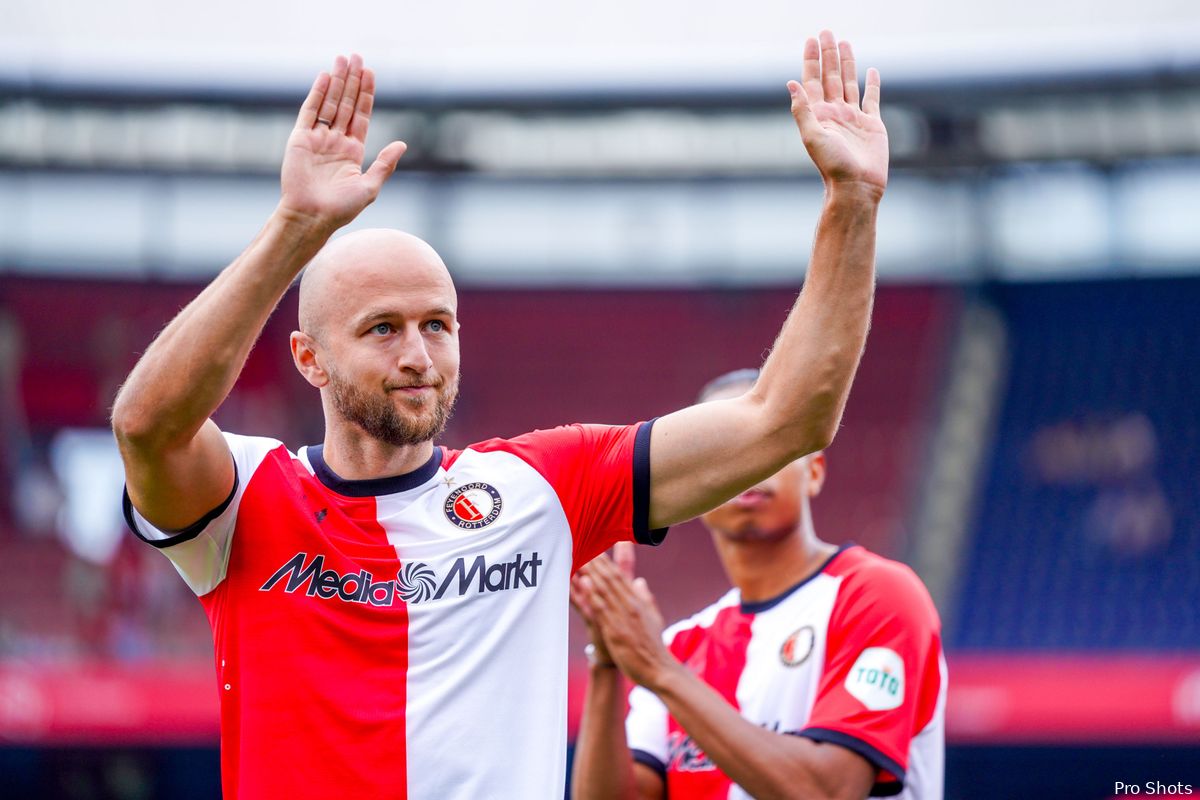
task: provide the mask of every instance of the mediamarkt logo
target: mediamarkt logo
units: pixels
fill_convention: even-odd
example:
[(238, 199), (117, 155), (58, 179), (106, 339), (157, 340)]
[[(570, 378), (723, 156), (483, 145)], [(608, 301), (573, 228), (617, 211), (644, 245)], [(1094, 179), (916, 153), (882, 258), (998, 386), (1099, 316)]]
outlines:
[(310, 562), (306, 553), (298, 553), (281, 567), (260, 587), (260, 591), (269, 591), (285, 580), (283, 591), (293, 593), (303, 590), (305, 595), (322, 599), (333, 599), (390, 608), (398, 595), (403, 602), (410, 604), (439, 599), (448, 594), (463, 596), (473, 591), (480, 594), (537, 586), (539, 568), (544, 563), (535, 550), (530, 558), (519, 552), (510, 560), (489, 564), (483, 554), (468, 562), (466, 557), (457, 558), (440, 584), (434, 570), (423, 562), (410, 562), (399, 570), (395, 579), (380, 582), (366, 570), (345, 574), (324, 567), (324, 555), (317, 554)]

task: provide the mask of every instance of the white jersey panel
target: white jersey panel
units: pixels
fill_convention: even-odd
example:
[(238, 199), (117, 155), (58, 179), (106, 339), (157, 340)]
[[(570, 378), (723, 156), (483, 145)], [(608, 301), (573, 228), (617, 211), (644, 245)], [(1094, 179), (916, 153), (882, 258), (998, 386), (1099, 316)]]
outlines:
[(945, 732), (944, 728), (945, 710), (948, 688), (948, 670), (944, 654), (939, 654), (940, 687), (935, 712), (929, 723), (911, 740), (905, 787), (898, 797), (902, 800), (941, 800), (944, 795)]
[[(807, 722), (816, 696), (825, 661), (828, 623), (841, 582), (841, 578), (820, 574), (770, 610), (755, 614), (751, 628), (752, 636), (747, 648), (746, 664), (738, 683), (737, 698), (743, 715), (760, 726), (782, 733), (797, 733)], [(785, 657), (784, 650), (791, 640), (791, 648)]]
[(640, 751), (651, 756), (660, 764), (667, 764), (670, 757), (668, 739), (668, 710), (656, 694), (641, 686), (635, 686), (629, 694), (629, 709), (625, 722), (627, 746), (632, 750)]
[[(568, 589), (572, 563), (572, 540), (568, 521), (554, 490), (535, 469), (511, 453), (464, 451), (448, 470), (418, 490), (378, 498), (378, 518), (401, 561), (401, 577), (409, 618), (409, 669), (407, 680), (408, 777), (410, 798), (548, 798), (561, 796), (565, 780), (567, 663)], [(495, 521), (471, 531), (450, 522), (446, 506), (460, 488), (473, 493), (475, 507), (486, 516), (500, 506)], [(505, 791), (500, 794), (492, 778), (502, 772)], [(515, 696), (514, 685), (537, 688)], [(429, 764), (444, 765), (436, 770), (424, 768)], [(447, 750), (460, 755), (447, 760)]]
[[(841, 582), (840, 578), (818, 573), (812, 580), (768, 610), (755, 614), (751, 627), (752, 635), (747, 648), (746, 663), (738, 683), (737, 697), (742, 716), (759, 726), (778, 733), (794, 733), (804, 728), (817, 695), (825, 661), (828, 624)], [(750, 800), (751, 796), (734, 783), (729, 792), (730, 800)]]

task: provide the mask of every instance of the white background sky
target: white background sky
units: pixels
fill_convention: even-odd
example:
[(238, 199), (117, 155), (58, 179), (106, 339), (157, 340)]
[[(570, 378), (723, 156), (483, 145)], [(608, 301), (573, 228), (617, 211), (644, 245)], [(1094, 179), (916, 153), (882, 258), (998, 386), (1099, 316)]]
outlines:
[(501, 92), (533, 86), (578, 87), (693, 81), (705, 85), (770, 83), (795, 74), (802, 38), (826, 26), (855, 43), (862, 62), (882, 67), (886, 79), (936, 78), (942, 74), (1020, 73), (1139, 66), (1170, 67), (1200, 63), (1200, 0), (945, 0), (818, 3), (793, 0), (611, 0), (589, 3), (524, 0), (489, 2), (278, 0), (111, 0), (101, 3), (78, 0), (1, 0), (0, 76), (12, 79), (290, 87), (305, 82), (337, 53), (358, 50), (376, 67), (384, 90), (480, 88)]

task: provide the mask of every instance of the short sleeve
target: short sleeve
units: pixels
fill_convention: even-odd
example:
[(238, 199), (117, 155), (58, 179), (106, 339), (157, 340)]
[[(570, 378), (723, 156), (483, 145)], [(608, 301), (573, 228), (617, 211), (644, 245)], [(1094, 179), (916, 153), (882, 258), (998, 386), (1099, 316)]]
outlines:
[(934, 716), (941, 684), (940, 657), (940, 622), (927, 592), (915, 574), (901, 564), (887, 564), (845, 579), (830, 619), (824, 670), (809, 721), (800, 734), (813, 740), (845, 746), (867, 759), (877, 770), (873, 796), (897, 795), (903, 789), (911, 740)]
[(625, 722), (627, 743), (635, 761), (645, 764), (656, 771), (665, 781), (669, 758), (668, 729), (668, 710), (659, 698), (650, 691), (640, 686), (635, 686), (629, 694), (629, 709)]
[(224, 432), (234, 462), (235, 478), (233, 489), (225, 500), (194, 523), (183, 529), (171, 531), (162, 530), (149, 523), (133, 505), (127, 490), (123, 492), (123, 509), (126, 523), (138, 538), (163, 552), (195, 593), (200, 596), (208, 593), (223, 580), (228, 561), (229, 547), (235, 527), (238, 510), (246, 484), (268, 453), (283, 446), (280, 442), (269, 438), (244, 436)]
[(568, 519), (573, 537), (573, 569), (577, 569), (616, 542), (630, 540), (645, 544), (660, 544), (668, 529), (649, 530), (650, 464), (650, 435), (654, 420), (646, 422), (627, 426), (579, 424), (532, 432), (512, 439), (499, 439), (472, 445), (469, 449), (480, 451), (500, 450), (512, 453), (536, 469), (553, 488)]

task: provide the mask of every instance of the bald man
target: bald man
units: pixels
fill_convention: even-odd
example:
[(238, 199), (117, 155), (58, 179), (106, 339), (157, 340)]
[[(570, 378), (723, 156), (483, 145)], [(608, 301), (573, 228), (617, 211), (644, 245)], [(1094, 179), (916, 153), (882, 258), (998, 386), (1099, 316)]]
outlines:
[[(616, 541), (659, 542), (668, 526), (706, 511), (832, 440), (864, 344), (873, 296), (876, 211), (887, 179), (887, 138), (879, 114), (879, 75), (870, 70), (861, 105), (852, 52), (826, 32), (805, 44), (802, 82), (790, 81), (791, 108), (805, 146), (824, 177), (825, 199), (805, 286), (751, 391), (629, 426), (575, 425), (451, 449), (434, 445), (454, 404), (459, 372), (457, 297), (442, 261), (426, 243), (395, 231), (363, 231), (329, 243), (331, 236), (373, 200), (405, 149), (396, 141), (361, 171), (375, 80), (356, 55), (318, 77), (303, 105), (283, 159), (280, 203), (255, 241), (164, 329), (133, 370), (116, 399), (112, 420), (127, 472), (126, 519), (137, 535), (166, 554), (203, 604), (213, 628), (221, 712), (224, 797), (517, 798), (561, 798), (565, 774), (567, 597), (571, 574)], [(231, 389), (264, 323), (290, 284), (309, 261), (301, 287), (299, 330), (290, 336), (294, 365), (320, 393), (327, 427), (322, 444), (290, 450), (277, 440), (221, 432), (210, 418)]]

